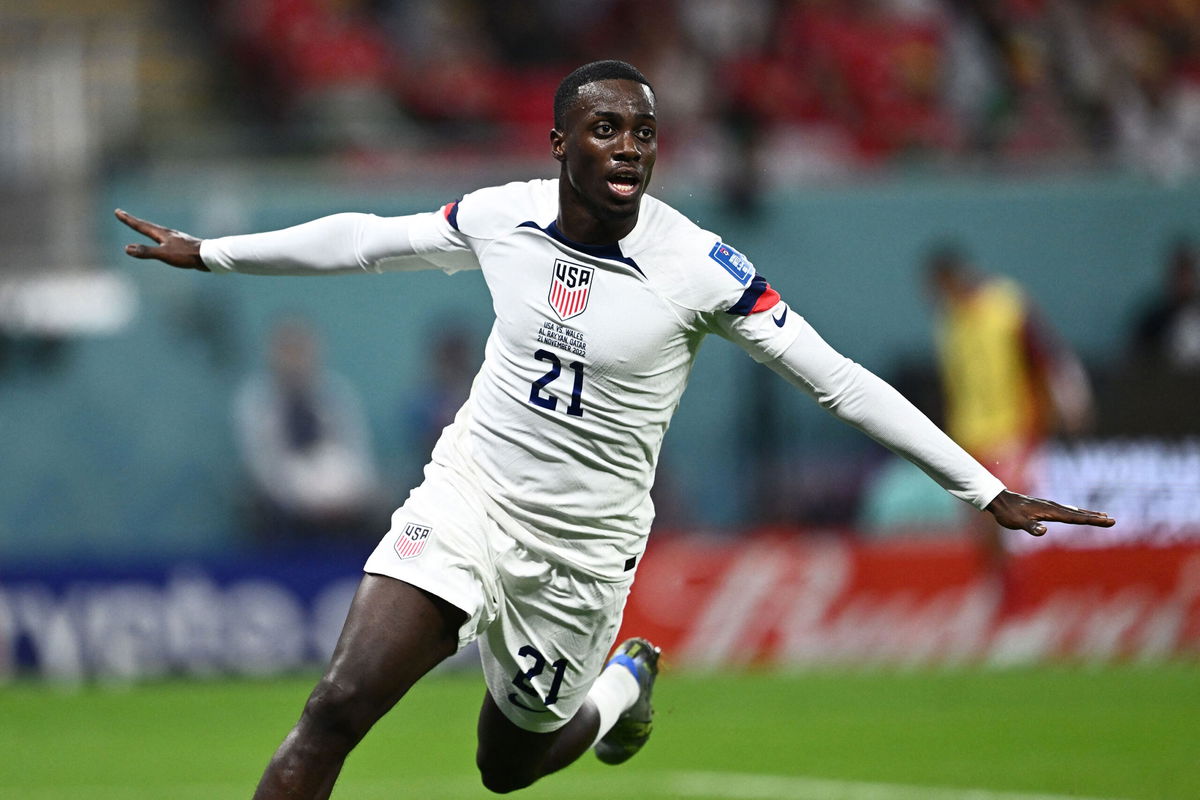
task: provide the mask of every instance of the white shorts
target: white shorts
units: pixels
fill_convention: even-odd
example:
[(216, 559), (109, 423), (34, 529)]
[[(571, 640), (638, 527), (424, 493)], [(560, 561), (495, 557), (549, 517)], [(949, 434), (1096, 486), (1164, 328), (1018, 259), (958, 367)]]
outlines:
[(365, 572), (397, 578), (442, 598), (469, 615), (459, 632), (459, 648), (478, 638), (485, 678), (490, 694), (505, 716), (522, 729), (538, 732), (552, 731), (567, 723), (578, 710), (599, 673), (617, 635), (632, 577), (619, 582), (600, 581), (533, 553), (503, 531), (487, 513), (477, 487), (459, 473), (433, 463), (426, 468), (426, 479), (393, 515), (391, 528), (364, 564)]

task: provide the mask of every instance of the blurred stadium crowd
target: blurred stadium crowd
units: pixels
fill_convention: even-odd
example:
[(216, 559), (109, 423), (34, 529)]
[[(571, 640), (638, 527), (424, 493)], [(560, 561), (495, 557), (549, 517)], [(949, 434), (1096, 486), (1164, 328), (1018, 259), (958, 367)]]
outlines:
[(327, 142), (364, 146), (386, 141), (400, 130), (450, 141), (483, 139), (507, 148), (543, 148), (547, 116), (546, 101), (560, 76), (582, 60), (618, 56), (637, 64), (658, 84), (662, 113), (679, 139), (704, 140), (724, 135), (749, 155), (767, 144), (846, 168), (909, 159), (992, 159), (1007, 163), (1088, 163), (1111, 158), (1168, 180), (1200, 169), (1200, 3), (1190, 0), (670, 0), (540, 0), (532, 3), (507, 0), (255, 0), (223, 3), (216, 28), (234, 67), (229, 77), (252, 98), (251, 114), (269, 113)]
[(550, 116), (548, 99), (561, 75), (586, 59), (617, 57), (636, 63), (655, 83), (667, 132), (663, 158), (687, 164), (687, 174), (721, 184), (735, 204), (753, 210), (759, 189), (803, 179), (846, 176), (891, 167), (956, 170), (968, 167), (1045, 174), (1114, 167), (1150, 175), (1170, 186), (1200, 173), (1200, 3), (1195, 0), (686, 0), (220, 0), (214, 3), (153, 0), (29, 0), (0, 7), (0, 174), (12, 183), (0, 190), (0, 243), (26, 249), (21, 262), (79, 261), (90, 233), (76, 225), (57, 232), (54, 258), (41, 258), (39, 242), (51, 237), (33, 208), (62, 207), (105, 171), (162, 157), (422, 153), (461, 172), (466, 155), (478, 173), (482, 162), (542, 162)]

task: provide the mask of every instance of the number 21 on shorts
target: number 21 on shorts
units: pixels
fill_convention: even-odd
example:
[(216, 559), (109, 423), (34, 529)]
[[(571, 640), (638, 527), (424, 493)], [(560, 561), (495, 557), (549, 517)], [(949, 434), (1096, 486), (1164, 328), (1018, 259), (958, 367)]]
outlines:
[[(561, 658), (549, 663), (540, 651), (531, 645), (525, 645), (518, 650), (517, 656), (521, 659), (532, 659), (531, 665), (523, 670), (519, 668), (512, 680), (512, 684), (527, 697), (546, 706), (552, 705), (557, 701), (568, 663), (566, 658)], [(531, 683), (532, 679), (541, 675), (549, 665), (554, 675), (549, 690), (543, 699)], [(515, 705), (530, 711), (539, 712), (544, 710), (526, 705), (515, 691), (508, 695), (508, 700)]]

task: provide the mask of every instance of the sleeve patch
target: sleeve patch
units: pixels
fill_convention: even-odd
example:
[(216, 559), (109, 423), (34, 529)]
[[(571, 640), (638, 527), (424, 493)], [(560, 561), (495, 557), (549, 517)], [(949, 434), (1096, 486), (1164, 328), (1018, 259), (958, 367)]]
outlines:
[(754, 276), (755, 271), (752, 263), (746, 257), (730, 246), (718, 240), (709, 253), (709, 257), (720, 265), (743, 286), (747, 285)]
[(457, 221), (459, 201), (454, 201), (444, 205), (441, 210), (444, 217), (456, 231), (460, 230)]

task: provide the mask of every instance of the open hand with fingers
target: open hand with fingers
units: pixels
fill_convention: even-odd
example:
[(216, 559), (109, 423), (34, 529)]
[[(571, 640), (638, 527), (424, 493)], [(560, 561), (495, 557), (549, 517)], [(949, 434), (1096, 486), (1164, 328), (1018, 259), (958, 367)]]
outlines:
[(127, 244), (124, 252), (131, 257), (142, 259), (155, 259), (177, 268), (210, 271), (204, 264), (200, 255), (200, 239), (179, 231), (173, 230), (133, 216), (118, 208), (114, 213), (117, 219), (131, 228), (156, 242), (157, 246), (141, 244)]
[(1090, 525), (1100, 527), (1111, 527), (1116, 521), (1106, 513), (1081, 509), (1038, 498), (1031, 497), (1005, 490), (998, 495), (986, 508), (1002, 527), (1014, 530), (1024, 530), (1035, 536), (1041, 536), (1048, 530), (1041, 522), (1057, 522), (1079, 525)]

